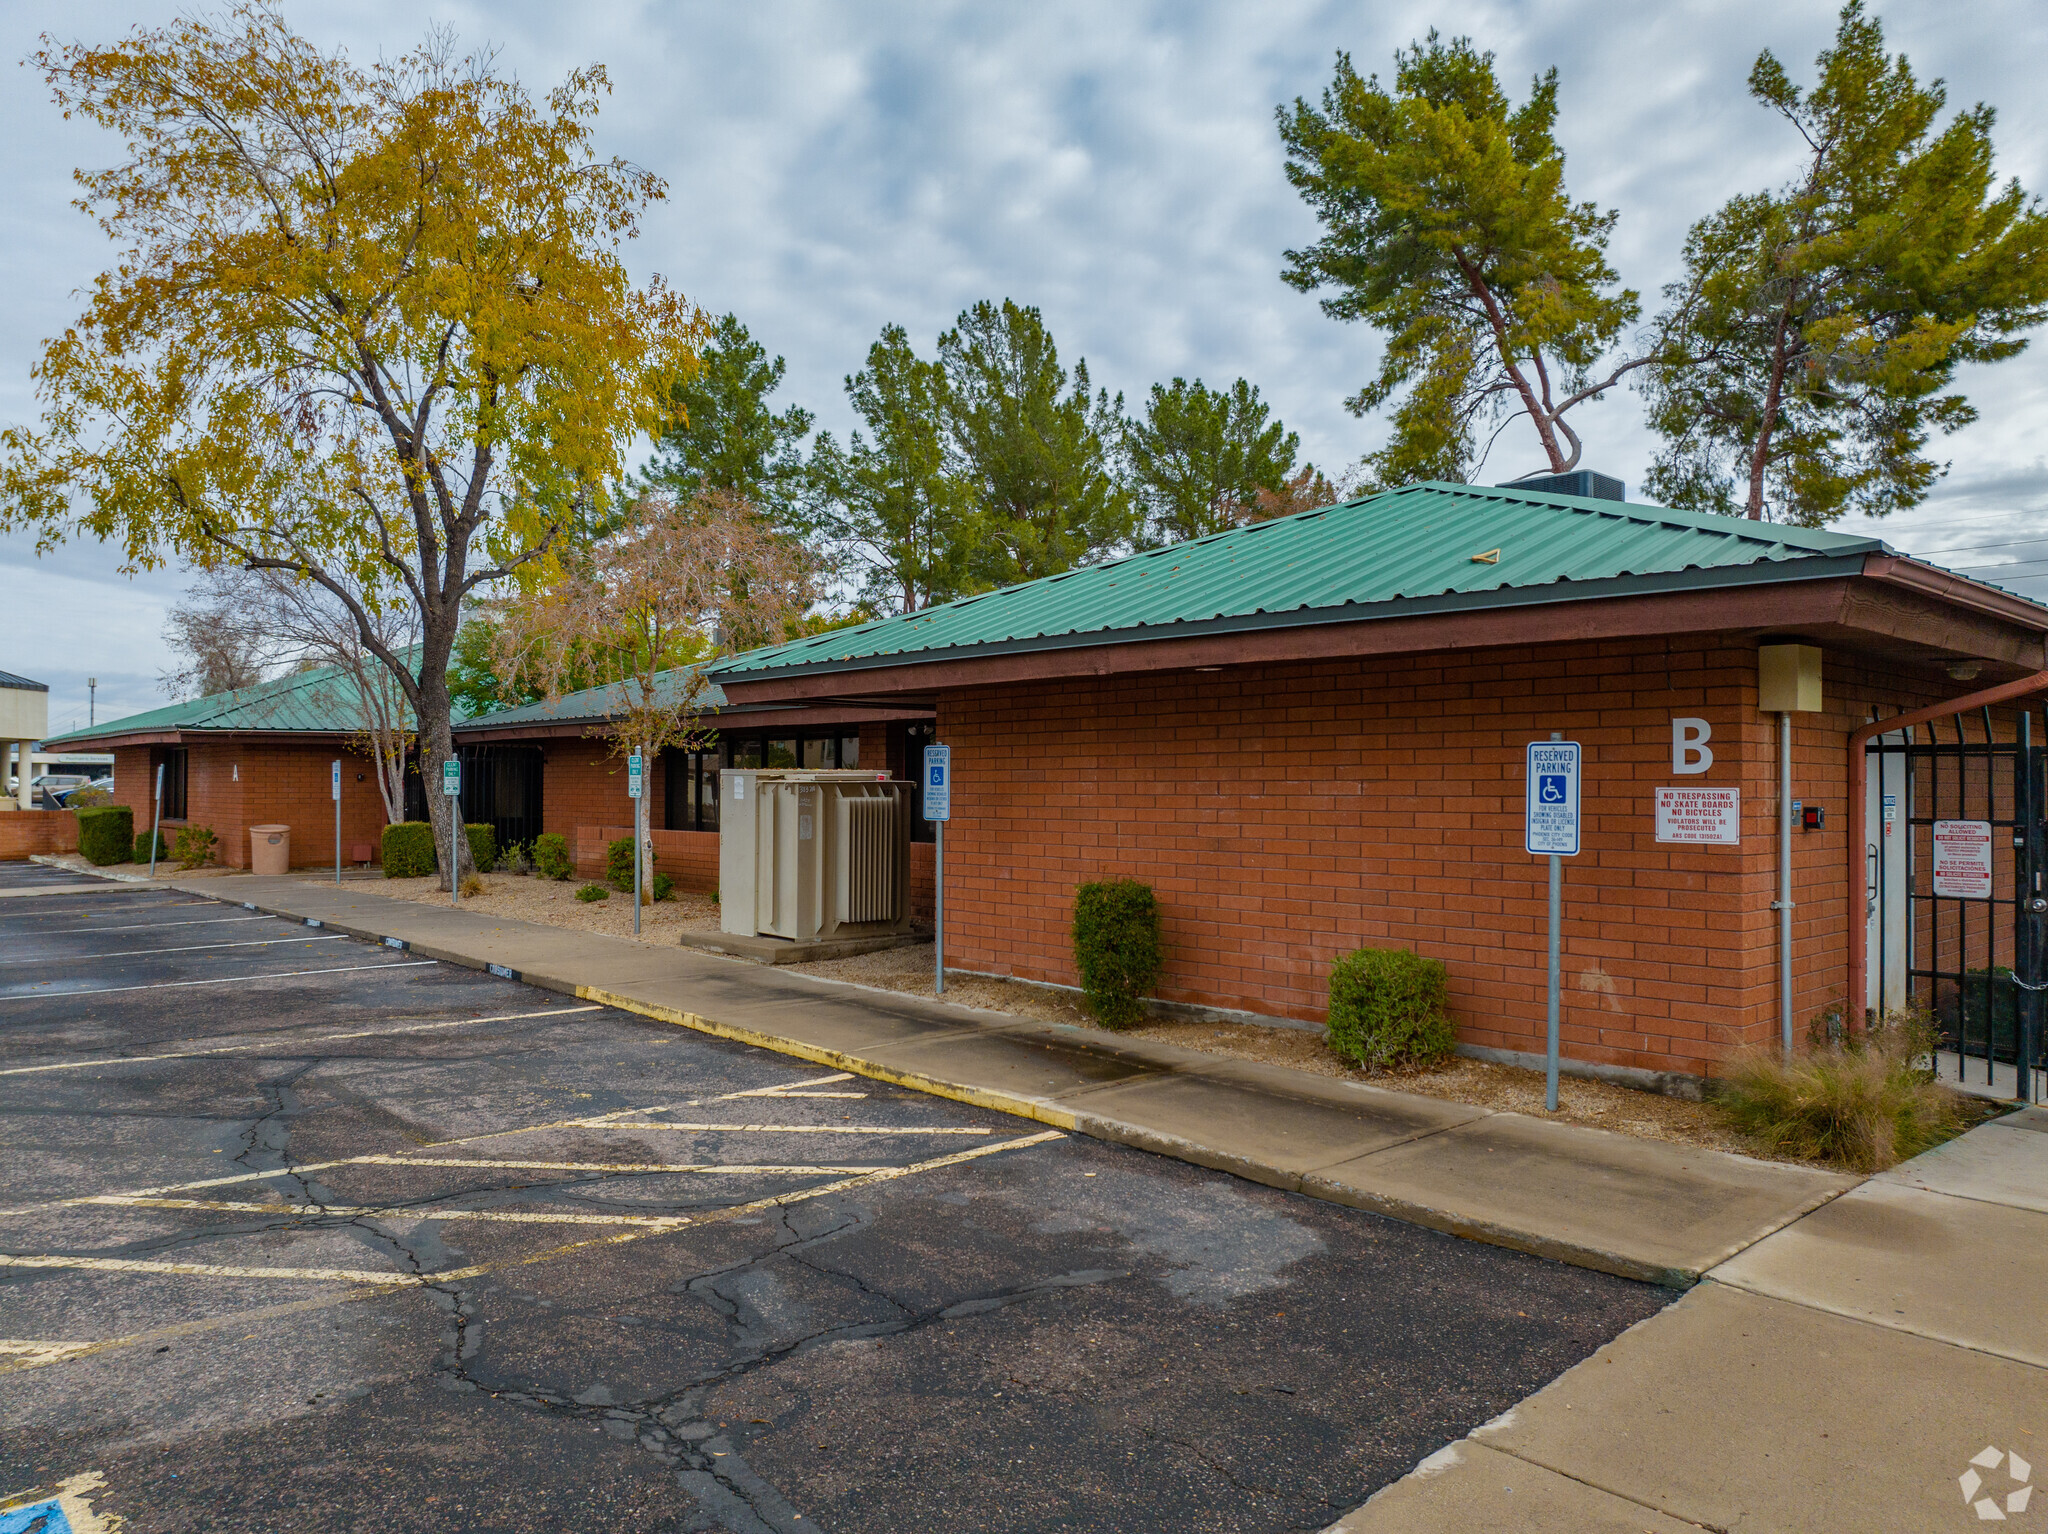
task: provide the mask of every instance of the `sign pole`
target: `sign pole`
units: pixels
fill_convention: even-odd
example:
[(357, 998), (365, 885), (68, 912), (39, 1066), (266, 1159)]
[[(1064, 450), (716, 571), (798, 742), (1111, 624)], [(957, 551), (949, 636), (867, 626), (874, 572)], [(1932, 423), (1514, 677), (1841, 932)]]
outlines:
[(331, 787), (334, 809), (335, 881), (338, 886), (342, 881), (341, 802), (341, 760), (335, 759), (331, 765)]
[(150, 870), (149, 876), (153, 881), (157, 862), (160, 838), (161, 805), (165, 764), (160, 762), (157, 766), (155, 776), (154, 805), (152, 824)]
[(451, 824), (451, 834), (449, 868), (451, 905), (459, 909), (460, 890), (458, 840), (462, 833), (462, 824), (459, 798), (461, 779), (461, 769), (459, 758), (451, 757), (443, 761), (442, 772), (443, 790)]
[(628, 757), (628, 791), (632, 803), (634, 859), (633, 896), (634, 913), (633, 928), (636, 937), (641, 934), (643, 807), (643, 755), (636, 750)]
[(1548, 857), (1548, 883), (1546, 1051), (1546, 1109), (1554, 1113), (1559, 1107), (1561, 934), (1563, 858), (1580, 852), (1580, 779), (1581, 747), (1553, 730), (1548, 742), (1530, 742), (1526, 749), (1525, 848), (1530, 854)]
[(950, 817), (950, 746), (934, 743), (925, 747), (922, 786), (923, 814), (935, 827), (935, 993), (943, 996), (945, 989), (944, 935), (944, 828)]

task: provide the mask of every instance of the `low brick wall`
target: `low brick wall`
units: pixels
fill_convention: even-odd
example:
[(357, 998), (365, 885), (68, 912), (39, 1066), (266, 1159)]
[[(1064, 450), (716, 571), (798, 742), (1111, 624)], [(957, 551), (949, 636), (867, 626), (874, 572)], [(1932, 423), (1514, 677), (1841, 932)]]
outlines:
[[(719, 837), (717, 832), (674, 831), (650, 830), (658, 870), (672, 877), (680, 889), (709, 895), (718, 889)], [(603, 878), (606, 850), (610, 841), (632, 836), (631, 826), (576, 826), (570, 849), (577, 876), (590, 881)], [(910, 894), (913, 919), (929, 923), (933, 915), (934, 846), (930, 843), (913, 842), (910, 846)]]
[(0, 811), (0, 861), (25, 861), (35, 855), (75, 852), (78, 848), (78, 829), (75, 814), (64, 810)]

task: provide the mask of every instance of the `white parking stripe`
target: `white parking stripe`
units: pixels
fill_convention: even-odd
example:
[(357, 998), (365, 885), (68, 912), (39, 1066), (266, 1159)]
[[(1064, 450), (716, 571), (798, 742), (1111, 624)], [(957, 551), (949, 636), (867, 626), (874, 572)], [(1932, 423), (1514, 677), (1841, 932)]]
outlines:
[(343, 940), (345, 933), (311, 937), (288, 935), (269, 939), (214, 943), (155, 949), (119, 951), (89, 954), (68, 954), (49, 957), (0, 960), (0, 965), (45, 964), (136, 956), (148, 956), (228, 948), (243, 948), (255, 946), (269, 946), (282, 943), (305, 943)]
[(430, 966), (438, 961), (420, 960), (385, 964), (363, 965), (281, 973), (115, 987), (105, 987), (82, 991), (32, 991), (9, 997), (0, 997), (0, 1002), (15, 1000), (86, 996), (155, 989), (258, 982), (375, 969)]
[(994, 1131), (984, 1127), (870, 1127), (843, 1123), (836, 1125), (730, 1124), (680, 1122), (625, 1122), (614, 1120), (571, 1120), (566, 1127), (600, 1127), (621, 1129), (696, 1132), (720, 1131), (758, 1133), (845, 1134), (888, 1136), (915, 1135), (987, 1135)]
[[(216, 1277), (240, 1277), (361, 1283), (369, 1286), (349, 1298), (365, 1298), (407, 1287), (458, 1282), (493, 1272), (545, 1262), (590, 1247), (623, 1244), (676, 1230), (715, 1223), (971, 1161), (1003, 1152), (1067, 1138), (1062, 1131), (1050, 1130), (901, 1167), (883, 1169), (689, 1216), (678, 1216), (665, 1231), (636, 1226), (618, 1234), (583, 1240), (507, 1260), (415, 1275), (334, 1269), (261, 1268), (125, 1259), (58, 1256), (0, 1256), (0, 1267), (153, 1273)], [(146, 1340), (139, 1335), (94, 1345), (94, 1351)], [(0, 1364), (0, 1373), (34, 1365), (31, 1360), (16, 1364)], [(231, 1324), (234, 1317), (222, 1317), (219, 1324)]]
[(601, 1163), (396, 1156), (374, 1156), (361, 1158), (360, 1164), (423, 1167), (472, 1167), (521, 1170), (550, 1170), (613, 1173), (677, 1173), (743, 1175), (766, 1174), (858, 1174), (884, 1169), (876, 1165), (667, 1163)]
[(420, 1208), (393, 1206), (296, 1205), (250, 1201), (222, 1201), (136, 1198), (124, 1199), (110, 1197), (95, 1201), (102, 1205), (133, 1208), (194, 1210), (208, 1212), (250, 1213), (301, 1220), (325, 1218), (409, 1219), (445, 1222), (467, 1220), (514, 1223), (553, 1223), (670, 1227), (686, 1222), (686, 1217), (567, 1212)]
[(567, 1015), (602, 1010), (594, 1004), (532, 1012), (412, 1024), (318, 1035), (293, 1042), (281, 1034), (266, 1035), (255, 1041), (198, 1050), (175, 1051), (134, 1057), (107, 1057), (0, 1070), (0, 1077), (134, 1063), (204, 1057), (245, 1050), (261, 1050), (290, 1043), (295, 1047), (369, 1037), (437, 1030), (485, 1023)]
[(704, 1102), (716, 1102), (765, 1097), (782, 1098), (787, 1097), (853, 1099), (865, 1099), (868, 1094), (860, 1091), (819, 1091), (810, 1089), (833, 1083), (855, 1079), (853, 1073), (841, 1072), (814, 1079), (724, 1094), (704, 1099), (692, 1100), (689, 1105), (694, 1106)]
[(173, 922), (136, 924), (117, 926), (89, 926), (52, 930), (33, 934), (38, 936), (142, 930), (154, 930), (164, 927), (207, 924), (219, 924), (261, 921), (275, 921), (281, 918), (260, 915), (223, 918), (185, 919)]

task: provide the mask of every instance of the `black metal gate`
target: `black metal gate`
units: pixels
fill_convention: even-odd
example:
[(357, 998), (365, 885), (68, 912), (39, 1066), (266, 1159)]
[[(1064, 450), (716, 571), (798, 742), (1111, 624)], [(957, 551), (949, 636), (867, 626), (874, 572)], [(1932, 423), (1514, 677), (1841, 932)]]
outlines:
[(517, 846), (529, 847), (542, 831), (543, 753), (539, 747), (507, 745), (463, 745), (456, 748), (462, 767), (461, 804), (465, 823), (492, 824), (498, 848)]
[(1941, 1033), (1945, 1073), (1970, 1083), (1993, 1084), (2023, 1056), (2038, 1070), (2048, 1065), (2041, 1017), (2048, 930), (2048, 779), (2044, 779), (2048, 737), (2048, 713), (2020, 712), (2016, 739), (2000, 739), (1988, 708), (1979, 715), (1957, 715), (1869, 741), (1866, 747), (1875, 813), (1866, 816), (1866, 914), (1873, 919), (1867, 957), (1883, 1009), (1906, 1005), (1930, 1015)]

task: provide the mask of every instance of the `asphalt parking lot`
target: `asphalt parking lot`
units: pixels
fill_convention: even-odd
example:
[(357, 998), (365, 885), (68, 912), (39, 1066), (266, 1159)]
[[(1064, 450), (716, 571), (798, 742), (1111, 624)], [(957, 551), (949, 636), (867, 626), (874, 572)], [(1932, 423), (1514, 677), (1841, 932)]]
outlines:
[[(899, 1089), (186, 894), (126, 890), (0, 900), (0, 1499), (62, 1495), (131, 1534), (179, 1530), (1218, 1530), (1318, 1530), (1430, 1452), (1503, 1410), (1672, 1297), (1668, 1292), (1507, 1252)], [(0, 864), (0, 889), (69, 881)]]

